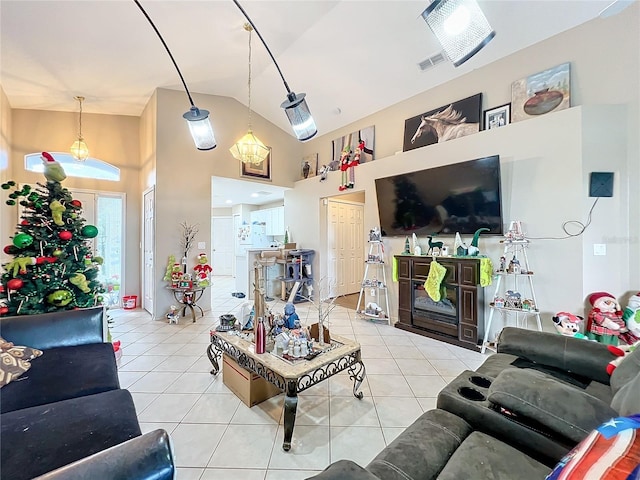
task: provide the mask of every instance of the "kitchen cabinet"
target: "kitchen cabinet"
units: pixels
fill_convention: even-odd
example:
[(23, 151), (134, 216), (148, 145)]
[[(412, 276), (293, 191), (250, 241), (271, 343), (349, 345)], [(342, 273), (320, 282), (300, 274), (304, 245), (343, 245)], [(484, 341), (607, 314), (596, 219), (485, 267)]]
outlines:
[(250, 215), (251, 223), (264, 223), (266, 227), (266, 235), (275, 236), (284, 236), (285, 232), (284, 217), (284, 206), (280, 206), (278, 207), (270, 208), (252, 211)]

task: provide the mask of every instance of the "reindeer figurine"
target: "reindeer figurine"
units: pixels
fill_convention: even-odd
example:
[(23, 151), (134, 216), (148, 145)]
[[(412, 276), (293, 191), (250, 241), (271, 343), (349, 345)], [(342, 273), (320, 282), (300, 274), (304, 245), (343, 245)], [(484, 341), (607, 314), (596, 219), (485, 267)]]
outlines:
[(438, 253), (441, 254), (444, 243), (440, 241), (436, 242), (433, 242), (433, 236), (428, 236), (427, 235), (429, 248), (427, 254), (434, 254), (434, 249), (436, 248), (438, 249)]

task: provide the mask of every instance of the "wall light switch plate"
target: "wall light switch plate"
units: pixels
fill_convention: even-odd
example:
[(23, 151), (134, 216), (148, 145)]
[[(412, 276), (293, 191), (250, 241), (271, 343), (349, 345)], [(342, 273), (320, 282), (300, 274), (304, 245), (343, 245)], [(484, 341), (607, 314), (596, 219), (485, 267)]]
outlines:
[(594, 251), (594, 255), (597, 256), (602, 256), (606, 255), (606, 244), (595, 244), (593, 245)]
[(204, 250), (206, 247), (206, 242), (198, 242), (198, 249), (200, 250)]

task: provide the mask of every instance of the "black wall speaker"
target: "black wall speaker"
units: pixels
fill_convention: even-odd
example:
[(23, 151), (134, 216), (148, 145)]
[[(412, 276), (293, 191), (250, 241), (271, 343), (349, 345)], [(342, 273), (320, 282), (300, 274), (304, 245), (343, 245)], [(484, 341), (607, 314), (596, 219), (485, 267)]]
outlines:
[(613, 197), (613, 172), (591, 172), (590, 178), (589, 197)]

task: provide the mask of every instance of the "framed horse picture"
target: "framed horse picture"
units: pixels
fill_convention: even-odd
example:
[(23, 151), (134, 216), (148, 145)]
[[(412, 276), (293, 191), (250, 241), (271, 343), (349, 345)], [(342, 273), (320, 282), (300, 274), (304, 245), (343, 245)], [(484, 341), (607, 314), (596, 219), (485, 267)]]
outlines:
[(410, 118), (405, 121), (405, 125), (403, 145), (403, 151), (407, 151), (425, 146), (450, 140), (479, 132), (481, 121), (482, 93), (472, 96)]

